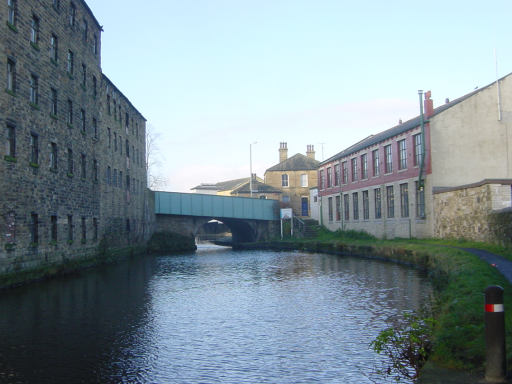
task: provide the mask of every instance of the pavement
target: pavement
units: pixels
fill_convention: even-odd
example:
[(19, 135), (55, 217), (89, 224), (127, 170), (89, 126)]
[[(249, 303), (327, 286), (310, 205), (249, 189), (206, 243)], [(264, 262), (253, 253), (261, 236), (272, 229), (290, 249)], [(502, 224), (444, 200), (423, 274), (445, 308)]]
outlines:
[(481, 259), (496, 267), (501, 274), (506, 277), (509, 282), (512, 282), (512, 261), (508, 260), (503, 257), (484, 250), (477, 249), (471, 248), (459, 248), (476, 255)]

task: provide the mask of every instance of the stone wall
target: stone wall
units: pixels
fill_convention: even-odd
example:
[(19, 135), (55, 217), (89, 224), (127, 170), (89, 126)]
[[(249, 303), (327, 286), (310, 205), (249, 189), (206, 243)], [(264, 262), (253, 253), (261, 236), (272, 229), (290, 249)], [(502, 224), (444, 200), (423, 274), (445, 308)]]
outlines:
[(441, 238), (457, 238), (478, 241), (497, 242), (496, 231), (491, 219), (491, 215), (500, 210), (511, 206), (511, 185), (484, 181), (480, 183), (461, 187), (435, 191), (433, 199), (435, 221), (434, 230), (434, 236)]

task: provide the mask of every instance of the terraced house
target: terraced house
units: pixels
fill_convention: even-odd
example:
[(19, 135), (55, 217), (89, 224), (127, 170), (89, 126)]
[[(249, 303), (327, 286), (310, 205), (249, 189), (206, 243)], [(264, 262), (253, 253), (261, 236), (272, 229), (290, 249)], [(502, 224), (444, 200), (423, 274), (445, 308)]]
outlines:
[(101, 26), (85, 2), (81, 0), (41, 0), (35, 1), (1, 0), (0, 15), (4, 20), (0, 25), (0, 77), (4, 88), (0, 94), (0, 263), (0, 273), (35, 267), (54, 262), (94, 255), (102, 238), (112, 245), (125, 246), (140, 243), (148, 235), (148, 216), (146, 200), (145, 133), (145, 119), (115, 85), (101, 71)]
[(424, 113), (410, 120), (384, 131), (366, 138), (321, 163), (319, 170), (319, 196), (322, 224), (331, 230), (342, 229), (362, 230), (380, 237), (450, 237), (488, 240), (492, 238), (493, 229), (489, 219), (491, 213), (511, 208), (512, 160), (512, 75), (507, 75), (498, 81), (438, 107), (434, 108), (430, 92), (425, 92), (422, 109)]

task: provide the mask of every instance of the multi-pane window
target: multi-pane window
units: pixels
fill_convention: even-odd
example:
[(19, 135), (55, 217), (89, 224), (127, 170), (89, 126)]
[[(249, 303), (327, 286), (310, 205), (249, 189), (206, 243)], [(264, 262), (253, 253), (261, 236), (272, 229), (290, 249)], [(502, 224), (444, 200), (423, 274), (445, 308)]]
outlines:
[(339, 186), (341, 181), (340, 169), (340, 165), (339, 163), (334, 166), (335, 172), (335, 181), (334, 179), (335, 186)]
[(15, 91), (15, 63), (13, 60), (9, 59), (7, 61), (7, 75), (6, 90), (9, 92), (14, 93)]
[(76, 22), (76, 7), (74, 3), (70, 3), (69, 14), (69, 25), (73, 27), (74, 27)]
[(387, 212), (387, 217), (389, 218), (393, 218), (394, 216), (394, 195), (393, 186), (387, 186), (386, 189)]
[(390, 145), (388, 145), (384, 147), (385, 157), (385, 173), (390, 173), (393, 171), (392, 156), (392, 146)]
[(30, 42), (35, 45), (37, 45), (39, 40), (39, 18), (35, 16), (33, 16), (31, 22), (31, 29)]
[(361, 178), (363, 179), (367, 179), (368, 177), (368, 169), (367, 154), (363, 154), (361, 157)]
[(320, 185), (320, 189), (324, 189), (325, 187), (325, 173), (323, 169), (321, 169), (320, 171), (319, 169)]
[(15, 127), (13, 124), (7, 123), (6, 128), (6, 138), (7, 136), (6, 144), (6, 156), (8, 156), (11, 158), (15, 158), (16, 154), (16, 134)]
[(358, 198), (358, 194), (359, 193), (355, 192), (352, 194), (353, 204), (353, 218), (354, 220), (358, 220), (359, 219), (359, 215)]
[(332, 186), (332, 169), (333, 168), (329, 167), (327, 169), (327, 188), (333, 187)]
[(67, 109), (67, 124), (72, 125), (73, 123), (73, 104), (71, 100), (69, 99), (68, 98), (67, 104), (68, 108)]
[(400, 184), (400, 197), (401, 213), (401, 217), (409, 217), (409, 206), (408, 189), (408, 185), (409, 184), (405, 183), (404, 184)]
[(58, 110), (58, 94), (56, 89), (52, 88), (50, 90), (50, 112), (53, 116), (57, 116)]
[(399, 161), (399, 169), (402, 170), (407, 168), (407, 155), (406, 140), (405, 139), (398, 141), (398, 145)]
[(335, 199), (336, 209), (336, 221), (340, 221), (341, 219), (341, 197), (340, 195), (336, 195)]
[(363, 218), (364, 220), (368, 220), (369, 218), (369, 195), (367, 190), (362, 192), (363, 206)]
[(80, 112), (80, 124), (82, 132), (85, 133), (86, 131), (86, 113), (84, 109), (81, 109)]
[(347, 222), (348, 221), (350, 216), (349, 207), (349, 196), (350, 195), (346, 194), (342, 197), (344, 197), (344, 218)]
[(346, 161), (342, 162), (342, 169), (343, 183), (346, 184), (348, 183), (348, 166)]
[(68, 49), (67, 60), (67, 71), (69, 75), (73, 75), (74, 71), (74, 55), (73, 51), (69, 50)]
[(288, 174), (282, 174), (281, 177), (281, 183), (282, 187), (288, 187), (289, 185)]
[(358, 171), (357, 162), (357, 158), (352, 158), (354, 159), (351, 159), (352, 178), (352, 181), (356, 181), (358, 178)]
[(377, 149), (372, 151), (372, 156), (373, 172), (373, 176), (378, 176), (380, 173), (380, 167), (379, 150)]
[(74, 170), (73, 153), (72, 149), (68, 148), (67, 157), (67, 169), (68, 175), (73, 175)]
[(308, 175), (306, 174), (301, 174), (301, 187), (308, 187)]
[(56, 242), (58, 233), (57, 232), (57, 216), (53, 215), (51, 217), (51, 241)]
[(331, 223), (333, 220), (333, 201), (332, 197), (329, 197), (328, 200), (328, 219)]
[(38, 214), (32, 212), (31, 217), (31, 242), (34, 246), (35, 245), (39, 243), (39, 225)]
[(34, 133), (32, 133), (30, 137), (30, 141), (31, 153), (30, 162), (32, 165), (36, 165), (40, 162), (38, 162), (39, 158), (39, 144), (38, 135)]
[(30, 77), (30, 97), (29, 99), (31, 104), (37, 105), (38, 103), (38, 78), (37, 76), (32, 74)]
[(59, 61), (58, 60), (58, 39), (56, 35), (54, 34), (52, 34), (50, 38), (50, 58), (55, 62)]
[(81, 155), (81, 159), (80, 163), (81, 167), (80, 166), (81, 172), (81, 177), (82, 179), (86, 179), (86, 155), (82, 153)]
[(418, 181), (415, 182), (416, 196), (416, 217), (419, 218), (423, 219), (426, 217), (425, 210), (425, 199), (424, 188), (419, 186), (419, 185)]
[(54, 171), (58, 170), (57, 169), (58, 163), (58, 153), (57, 144), (52, 142), (51, 144), (50, 157), (50, 169)]
[(380, 188), (376, 188), (375, 190), (374, 188), (374, 194), (375, 214), (375, 219), (380, 219), (382, 216), (382, 208), (381, 210), (382, 203), (381, 194), (381, 190)]
[(16, 21), (16, 0), (9, 0), (7, 1), (8, 5), (8, 17), (7, 21), (9, 25), (14, 26)]
[(417, 134), (413, 136), (414, 148), (414, 165), (417, 166), (421, 165), (423, 152), (422, 136), (421, 134)]
[(73, 240), (73, 217), (72, 215), (68, 215), (67, 218), (67, 222), (68, 238), (68, 242), (72, 242)]

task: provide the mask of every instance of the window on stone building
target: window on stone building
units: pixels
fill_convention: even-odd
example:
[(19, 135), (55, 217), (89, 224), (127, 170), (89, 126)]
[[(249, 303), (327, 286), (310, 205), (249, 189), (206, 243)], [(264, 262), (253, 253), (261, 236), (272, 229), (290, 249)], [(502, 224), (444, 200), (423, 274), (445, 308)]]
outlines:
[(422, 219), (426, 218), (425, 204), (425, 200), (424, 187), (420, 187), (418, 181), (415, 182), (416, 198), (416, 217)]
[(30, 77), (30, 88), (29, 101), (34, 105), (38, 105), (38, 78), (37, 76), (32, 74)]
[(282, 187), (288, 187), (289, 185), (288, 174), (282, 174), (281, 177), (281, 183)]
[(399, 169), (402, 170), (407, 168), (407, 155), (406, 140), (404, 139), (399, 141), (398, 140), (397, 147), (398, 145), (399, 161)]
[(111, 183), (111, 168), (109, 165), (106, 170), (106, 181), (107, 185), (110, 185)]
[(69, 11), (69, 16), (68, 21), (69, 19), (69, 25), (72, 27), (74, 27), (76, 22), (76, 8), (75, 4), (71, 2), (70, 4)]
[(54, 171), (56, 171), (58, 167), (58, 148), (56, 143), (52, 142), (51, 144), (50, 153), (50, 169)]
[(71, 100), (69, 99), (68, 98), (67, 104), (68, 108), (67, 109), (67, 124), (70, 126), (72, 126), (73, 122), (73, 104)]
[(94, 138), (98, 138), (98, 129), (97, 122), (96, 118), (93, 118), (92, 121), (93, 128)]
[(118, 133), (114, 132), (114, 152), (117, 152), (117, 134)]
[(118, 184), (119, 182), (119, 188), (121, 188), (124, 186), (122, 185), (123, 179), (123, 172), (121, 171), (119, 171)]
[(87, 88), (86, 87), (87, 69), (85, 64), (83, 62), (82, 65), (82, 72), (81, 81), (81, 85), (83, 88)]
[(380, 173), (380, 164), (379, 153), (378, 149), (372, 151), (372, 156), (373, 172), (373, 176), (378, 176)]
[(31, 154), (30, 161), (31, 165), (37, 165), (39, 164), (38, 159), (39, 161), (39, 139), (37, 134), (33, 133), (31, 133), (30, 140)]
[(15, 81), (16, 77), (15, 64), (14, 60), (8, 59), (7, 62), (7, 79), (6, 90), (11, 93), (15, 93)]
[(327, 169), (327, 188), (331, 188), (332, 186), (332, 169), (333, 168), (329, 167)]
[(80, 159), (81, 178), (84, 179), (86, 179), (86, 155), (82, 153)]
[(31, 229), (30, 227), (31, 233), (31, 243), (36, 246), (39, 242), (39, 225), (38, 214), (36, 213), (32, 213), (31, 216)]
[(400, 184), (400, 193), (401, 213), (401, 217), (409, 217), (409, 206), (408, 189), (408, 185), (409, 184), (405, 183), (404, 184)]
[(57, 63), (58, 59), (58, 39), (56, 35), (54, 34), (52, 34), (50, 38), (50, 57), (53, 62)]
[(58, 94), (56, 89), (52, 88), (50, 90), (50, 114), (54, 116), (57, 116), (58, 110)]
[(125, 114), (125, 122), (126, 132), (128, 135), (129, 131), (129, 115), (127, 111)]
[(392, 147), (391, 145), (387, 145), (384, 147), (385, 155), (385, 173), (390, 173), (393, 171), (392, 156)]
[(93, 97), (96, 98), (97, 96), (97, 80), (95, 76), (92, 77), (93, 89)]
[(110, 103), (111, 103), (110, 99), (110, 95), (107, 95), (107, 111), (108, 115), (111, 115), (111, 107)]
[(380, 219), (382, 216), (382, 208), (381, 210), (382, 203), (381, 194), (381, 190), (380, 188), (376, 188), (375, 190), (374, 188), (374, 194), (375, 214), (375, 219)]
[(358, 220), (359, 218), (359, 213), (358, 198), (358, 194), (359, 193), (355, 192), (352, 194), (353, 204), (353, 218), (354, 220)]
[(325, 173), (323, 169), (320, 169), (319, 172), (320, 186), (319, 186), (322, 191), (325, 187)]
[(95, 56), (98, 54), (98, 39), (95, 33), (93, 36), (92, 51)]
[(111, 148), (111, 143), (112, 139), (111, 134), (111, 129), (109, 128), (107, 128), (108, 142), (108, 148)]
[(128, 232), (128, 234), (131, 230), (130, 219), (126, 219), (126, 232)]
[(362, 192), (363, 210), (363, 219), (365, 220), (369, 220), (369, 194), (367, 190)]
[(351, 158), (352, 180), (353, 181), (357, 181), (358, 179), (358, 171), (357, 162), (357, 158), (353, 158), (352, 160)]
[(67, 218), (67, 238), (68, 242), (72, 242), (74, 237), (73, 234), (73, 217), (72, 215), (68, 215)]
[(9, 25), (14, 26), (15, 26), (16, 22), (17, 2), (16, 0), (9, 0), (7, 1), (8, 7), (8, 16), (7, 21)]
[(83, 19), (82, 22), (82, 40), (86, 42), (88, 38), (88, 24), (87, 20)]
[(350, 208), (349, 203), (350, 205), (349, 198), (349, 194), (344, 194), (343, 199), (344, 197), (344, 217), (345, 221), (348, 221), (350, 217)]
[(57, 222), (58, 224), (57, 216), (52, 214), (50, 222), (51, 230), (51, 241), (56, 242), (57, 242), (58, 238), (58, 229)]
[(86, 217), (81, 217), (81, 242), (84, 243), (86, 242), (86, 234), (87, 230), (86, 225)]
[(113, 186), (116, 187), (117, 187), (117, 169), (114, 169), (113, 176)]
[(368, 169), (367, 154), (363, 154), (362, 156), (361, 154), (361, 178), (363, 179), (367, 179), (368, 177)]
[(67, 169), (68, 175), (72, 176), (74, 171), (73, 153), (72, 149), (68, 148), (67, 157)]
[(126, 147), (125, 149), (126, 157), (130, 158), (130, 148), (128, 139), (126, 139), (125, 142), (125, 147)]
[(117, 104), (115, 98), (113, 101), (113, 108), (114, 118), (117, 122)]
[(308, 175), (306, 174), (301, 174), (301, 187), (308, 187)]
[(421, 134), (417, 134), (413, 136), (414, 146), (414, 165), (417, 166), (421, 165), (423, 150), (422, 140), (422, 136)]
[(16, 134), (15, 125), (9, 122), (7, 122), (6, 129), (6, 154), (10, 159), (15, 159), (16, 155)]
[(92, 174), (93, 180), (94, 182), (98, 182), (98, 163), (97, 159), (93, 159), (93, 167), (92, 171), (93, 175)]
[(330, 197), (328, 199), (328, 218), (329, 222), (332, 222), (333, 220), (333, 199), (334, 198)]
[(98, 239), (98, 220), (97, 218), (93, 218), (93, 241), (95, 241), (95, 243)]
[(38, 17), (34, 15), (33, 14), (31, 22), (31, 26), (30, 33), (31, 31), (30, 37), (30, 41), (33, 45), (37, 45), (39, 41), (39, 34), (40, 22)]
[(67, 60), (67, 71), (70, 76), (72, 76), (74, 72), (74, 55), (73, 51), (69, 50), (68, 49)]
[(126, 175), (125, 187), (127, 191), (130, 191), (130, 183), (131, 185), (130, 176), (128, 175)]
[(86, 131), (86, 113), (84, 109), (81, 109), (80, 112), (80, 122), (81, 130), (84, 134)]
[(340, 164), (338, 163), (339, 164), (335, 164), (334, 169), (335, 174), (334, 177), (334, 184), (335, 186), (339, 186), (341, 181), (340, 168)]
[(387, 217), (389, 218), (393, 218), (394, 216), (394, 195), (393, 186), (387, 186), (386, 189), (387, 213)]
[(121, 156), (123, 153), (123, 142), (122, 137), (123, 136), (119, 135), (119, 149)]
[(336, 195), (335, 198), (335, 203), (336, 217), (336, 221), (340, 221), (341, 219), (341, 197), (340, 195)]
[(54, 9), (59, 10), (60, 8), (60, 0), (53, 0), (53, 4), (52, 4), (54, 8)]

